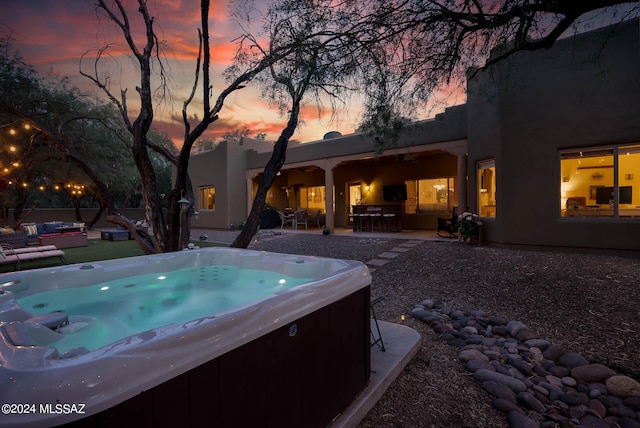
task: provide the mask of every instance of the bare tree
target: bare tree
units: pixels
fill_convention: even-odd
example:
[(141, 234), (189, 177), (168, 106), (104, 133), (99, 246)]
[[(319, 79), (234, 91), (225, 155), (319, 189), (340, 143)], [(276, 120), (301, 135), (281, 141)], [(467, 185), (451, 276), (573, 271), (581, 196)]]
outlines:
[[(485, 68), (518, 52), (550, 48), (559, 37), (600, 24), (614, 23), (640, 15), (640, 2), (636, 0), (457, 0), (411, 0), (397, 1), (373, 0), (361, 13), (367, 14), (371, 27), (362, 32), (361, 45), (378, 52), (377, 57), (364, 57), (375, 61), (362, 64), (374, 72), (369, 74), (367, 113), (370, 119), (378, 115), (377, 110), (391, 108), (396, 115), (416, 111), (416, 105), (430, 101), (434, 91), (439, 85), (456, 83), (463, 86), (469, 71)], [(353, 13), (360, 13), (349, 1), (341, 3)]]
[[(233, 92), (241, 89), (257, 75), (291, 51), (294, 47), (283, 45), (261, 52), (262, 56), (250, 62), (231, 79), (227, 87), (213, 101), (210, 71), (209, 18), (209, 0), (201, 0), (201, 28), (198, 32), (199, 52), (196, 62), (195, 76), (190, 96), (184, 102), (182, 112), (184, 128), (184, 140), (180, 153), (176, 156), (153, 142), (149, 135), (154, 118), (153, 81), (153, 69), (157, 71), (161, 89), (166, 90), (166, 79), (164, 61), (161, 56), (162, 44), (156, 34), (152, 15), (145, 0), (138, 0), (137, 14), (143, 25), (144, 37), (134, 34), (131, 18), (122, 0), (97, 0), (98, 11), (102, 11), (120, 30), (140, 72), (140, 80), (135, 88), (141, 107), (132, 120), (127, 103), (127, 89), (121, 90), (117, 97), (110, 88), (109, 74), (100, 72), (101, 61), (112, 46), (107, 46), (97, 52), (91, 73), (81, 68), (81, 73), (93, 81), (117, 107), (127, 128), (133, 139), (131, 151), (141, 179), (143, 199), (146, 210), (146, 218), (153, 228), (155, 241), (143, 235), (131, 224), (123, 225), (132, 232), (146, 253), (173, 251), (184, 248), (188, 243), (194, 198), (191, 182), (187, 173), (190, 154), (193, 144), (218, 117), (226, 98)], [(149, 155), (150, 149), (160, 153), (172, 162), (176, 169), (176, 179), (169, 198), (168, 215), (165, 219), (156, 185), (155, 174)], [(199, 120), (193, 127), (188, 118), (188, 110), (199, 86), (202, 90), (202, 111), (198, 113)], [(184, 196), (191, 202), (187, 207), (180, 207), (177, 201)]]
[[(291, 47), (288, 53), (269, 66), (269, 72), (257, 77), (265, 96), (273, 106), (289, 119), (275, 144), (274, 149), (260, 179), (249, 216), (241, 233), (231, 245), (235, 247), (246, 247), (258, 229), (267, 194), (279, 170), (285, 162), (287, 145), (299, 124), (300, 107), (306, 102), (313, 102), (321, 112), (327, 103), (334, 112), (338, 104), (344, 104), (351, 94), (357, 94), (360, 70), (358, 66), (362, 53), (358, 48), (358, 35), (364, 24), (357, 19), (353, 20), (329, 0), (301, 0), (293, 1), (274, 2), (255, 23), (262, 24), (265, 34), (255, 35), (248, 31), (241, 37), (240, 49), (236, 58), (236, 64), (241, 65), (267, 55), (270, 50)], [(255, 9), (247, 1), (242, 1), (242, 10)], [(261, 46), (261, 38), (269, 41), (268, 47)], [(250, 16), (247, 26), (252, 24)], [(233, 68), (229, 71), (233, 76)]]

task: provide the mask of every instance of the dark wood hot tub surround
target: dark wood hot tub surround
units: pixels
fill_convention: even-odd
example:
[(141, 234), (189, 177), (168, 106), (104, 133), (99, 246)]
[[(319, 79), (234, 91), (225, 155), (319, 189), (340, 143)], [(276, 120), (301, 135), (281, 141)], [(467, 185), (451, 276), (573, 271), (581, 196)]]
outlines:
[(102, 412), (74, 422), (67, 426), (82, 427), (263, 427), (285, 428), (325, 427), (347, 408), (369, 381), (371, 367), (370, 352), (370, 287), (367, 286), (341, 299), (250, 342)]

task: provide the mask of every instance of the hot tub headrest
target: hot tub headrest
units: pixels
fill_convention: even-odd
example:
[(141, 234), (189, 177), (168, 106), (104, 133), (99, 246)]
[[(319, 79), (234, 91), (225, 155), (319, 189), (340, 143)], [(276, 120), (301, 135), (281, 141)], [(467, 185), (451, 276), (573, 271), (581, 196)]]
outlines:
[(26, 322), (12, 322), (5, 325), (4, 328), (6, 335), (13, 345), (18, 346), (36, 346), (45, 347), (61, 339), (63, 336), (47, 327), (36, 323)]
[(32, 317), (26, 320), (26, 322), (39, 324), (54, 330), (69, 323), (68, 316), (66, 313), (60, 312), (53, 312)]

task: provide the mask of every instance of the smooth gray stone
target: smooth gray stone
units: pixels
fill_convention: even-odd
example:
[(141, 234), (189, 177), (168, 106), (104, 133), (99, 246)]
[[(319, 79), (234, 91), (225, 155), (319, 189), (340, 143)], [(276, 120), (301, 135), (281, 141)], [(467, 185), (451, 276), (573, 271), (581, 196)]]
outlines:
[(517, 398), (518, 402), (527, 408), (539, 413), (544, 413), (546, 410), (545, 406), (531, 394), (527, 392), (522, 392), (517, 394)]
[(518, 412), (524, 414), (524, 412), (517, 404), (501, 398), (496, 398), (498, 399), (493, 400), (492, 405), (496, 409), (505, 413), (508, 413), (513, 411)]
[(480, 351), (475, 349), (465, 349), (458, 354), (458, 358), (460, 361), (467, 362), (471, 360), (487, 361), (490, 359)]
[(557, 362), (566, 352), (560, 345), (552, 344), (544, 351), (543, 352), (543, 357), (546, 359)]
[(531, 419), (525, 415), (516, 411), (511, 411), (507, 413), (507, 420), (509, 428), (539, 428), (538, 422)]
[(573, 352), (568, 352), (561, 356), (558, 363), (570, 369), (580, 366), (586, 365), (589, 363), (588, 360), (581, 355), (577, 353)]
[(622, 417), (618, 422), (620, 428), (640, 428), (640, 422), (631, 418), (627, 417)]
[(509, 364), (518, 370), (523, 374), (527, 376), (530, 376), (532, 372), (533, 366), (529, 363), (520, 359), (512, 358), (511, 357), (508, 361), (508, 365)]
[(505, 325), (507, 324), (509, 320), (503, 317), (496, 316), (493, 316), (489, 317), (488, 321), (490, 325), (497, 325), (495, 326), (501, 325)]
[(482, 383), (482, 388), (487, 392), (497, 398), (507, 400), (515, 404), (517, 403), (517, 397), (514, 391), (508, 387), (502, 384), (500, 384), (494, 381), (486, 381)]
[(508, 387), (517, 393), (526, 391), (526, 387), (523, 382), (510, 376), (504, 374), (489, 370), (485, 369), (479, 369), (473, 375), (476, 380), (480, 382), (488, 381), (494, 381), (500, 384), (502, 384)]
[(640, 411), (640, 397), (628, 397), (623, 400), (624, 405), (625, 405), (633, 410), (638, 411)]
[(484, 369), (496, 371), (492, 365), (485, 361), (477, 360), (471, 360), (466, 363), (466, 367), (468, 371), (473, 372), (474, 372), (480, 369)]
[(577, 380), (581, 380), (588, 383), (603, 382), (608, 378), (615, 375), (615, 371), (606, 366), (602, 364), (595, 363), (575, 367), (571, 371), (571, 376)]
[(592, 428), (610, 428), (610, 425), (605, 422), (602, 420), (594, 416), (590, 415), (587, 414), (580, 419), (580, 422), (581, 426)]
[(426, 299), (421, 302), (421, 305), (425, 307), (426, 308), (431, 309), (435, 306), (435, 302), (434, 301), (430, 299)]
[(529, 346), (530, 347), (534, 347), (539, 349), (542, 351), (546, 350), (551, 344), (549, 341), (542, 339), (532, 339), (525, 341), (525, 345)]
[(606, 386), (610, 393), (622, 398), (633, 397), (640, 397), (640, 383), (634, 379), (630, 377), (622, 375), (616, 375), (608, 378), (606, 382)]
[(512, 320), (507, 323), (506, 327), (508, 331), (510, 336), (515, 337), (520, 331), (527, 330), (528, 328), (525, 324), (519, 321)]
[(423, 319), (432, 315), (431, 311), (426, 310), (426, 309), (419, 308), (416, 308), (412, 309), (411, 314), (414, 318)]

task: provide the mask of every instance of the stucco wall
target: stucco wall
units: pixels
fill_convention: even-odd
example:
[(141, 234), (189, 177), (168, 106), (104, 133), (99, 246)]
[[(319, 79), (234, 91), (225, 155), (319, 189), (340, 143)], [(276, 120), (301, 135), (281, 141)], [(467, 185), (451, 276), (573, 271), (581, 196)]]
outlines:
[[(438, 115), (433, 119), (416, 123), (412, 128), (407, 131), (396, 145), (388, 145), (382, 153), (394, 148), (415, 146), (443, 142), (447, 142), (466, 139), (467, 133), (467, 110), (465, 105), (461, 105), (447, 108), (445, 112)], [(380, 151), (379, 144), (370, 136), (366, 134), (352, 134), (341, 137), (288, 146), (285, 169), (287, 165), (314, 160), (336, 158), (360, 154), (365, 154), (368, 159), (371, 155)], [(271, 154), (269, 153), (247, 152), (246, 169), (256, 169), (263, 168)]]
[(521, 53), (485, 72), (480, 73), (469, 81), (469, 141), (470, 191), (477, 210), (475, 169), (476, 161), (495, 156), (498, 188), (497, 217), (487, 225), (485, 235), (488, 240), (507, 243), (627, 249), (640, 249), (640, 220), (560, 218), (561, 199), (559, 149), (581, 148), (640, 141), (640, 78), (640, 54), (638, 19), (620, 25), (614, 30), (607, 28), (559, 41), (550, 50)]

